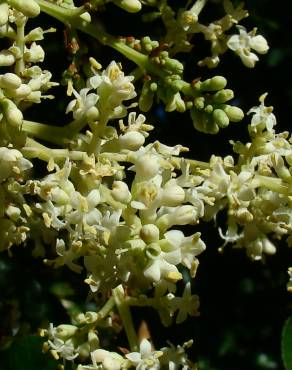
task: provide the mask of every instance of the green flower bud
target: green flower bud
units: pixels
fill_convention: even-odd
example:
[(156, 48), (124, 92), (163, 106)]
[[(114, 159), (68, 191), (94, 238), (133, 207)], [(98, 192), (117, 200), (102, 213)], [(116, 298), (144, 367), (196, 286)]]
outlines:
[(195, 109), (191, 109), (190, 112), (191, 112), (191, 116), (193, 123), (194, 126), (198, 131), (211, 134), (216, 134), (219, 132), (219, 128), (217, 123), (214, 120), (212, 115)]
[(232, 99), (233, 99), (234, 95), (233, 91), (230, 89), (223, 89), (217, 92), (213, 95), (213, 102), (219, 104), (225, 103), (226, 102)]
[(219, 127), (224, 128), (228, 126), (229, 124), (229, 119), (227, 115), (223, 110), (219, 109), (215, 109), (213, 113), (213, 117), (214, 121)]
[(33, 0), (8, 0), (10, 6), (14, 8), (24, 14), (25, 16), (30, 17), (35, 17), (39, 15), (40, 13), (40, 8), (38, 4)]
[(224, 77), (220, 76), (216, 76), (201, 82), (200, 81), (195, 85), (201, 92), (208, 91), (206, 92), (216, 91), (224, 89), (227, 83), (227, 81)]
[(209, 114), (213, 112), (213, 106), (209, 104), (210, 105), (208, 105), (204, 108), (204, 112)]
[(93, 106), (89, 108), (86, 112), (86, 117), (87, 121), (91, 123), (97, 121), (99, 117), (99, 112), (97, 108), (98, 107)]
[(142, 7), (141, 2), (138, 0), (113, 0), (114, 4), (121, 8), (130, 13), (135, 13), (140, 11)]
[(183, 71), (184, 68), (182, 63), (175, 59), (174, 59), (167, 57), (165, 60), (164, 67), (174, 73), (180, 75), (184, 72)]
[(6, 25), (8, 21), (9, 9), (8, 5), (7, 3), (4, 3), (0, 4), (0, 27)]
[(226, 105), (223, 107), (222, 108), (227, 115), (230, 121), (233, 122), (238, 122), (242, 120), (244, 116), (244, 115), (243, 111), (239, 108), (234, 106), (228, 105)]
[(1, 88), (10, 89), (15, 89), (19, 88), (22, 82), (22, 81), (16, 74), (12, 73), (5, 73), (4, 75), (0, 76), (0, 86)]
[(198, 97), (194, 99), (194, 103), (195, 107), (199, 110), (203, 109), (205, 105), (205, 98), (203, 97)]
[(23, 117), (22, 113), (17, 107), (14, 102), (6, 98), (5, 98), (0, 101), (0, 102), (5, 118), (9, 124), (13, 126), (14, 127), (19, 127), (22, 125)]
[[(147, 82), (144, 82), (139, 100), (139, 108), (142, 112), (146, 112), (150, 110), (152, 106), (154, 97), (154, 93), (152, 88), (151, 90), (151, 87), (153, 83), (150, 84), (150, 81), (145, 81)], [(157, 86), (156, 84), (156, 88), (157, 90)]]

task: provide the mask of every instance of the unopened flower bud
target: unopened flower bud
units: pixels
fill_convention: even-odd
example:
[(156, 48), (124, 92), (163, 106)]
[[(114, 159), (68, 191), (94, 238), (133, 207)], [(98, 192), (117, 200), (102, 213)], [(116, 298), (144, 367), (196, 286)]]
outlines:
[(204, 97), (198, 97), (194, 99), (194, 105), (198, 110), (202, 110), (203, 109), (205, 105), (205, 101)]
[(9, 5), (22, 13), (26, 16), (29, 17), (35, 17), (39, 15), (40, 13), (40, 8), (38, 4), (33, 0), (7, 0), (9, 1)]
[(152, 243), (148, 245), (147, 244), (146, 252), (145, 252), (147, 257), (150, 259), (154, 259), (161, 254), (161, 249), (159, 244), (157, 243)]
[(134, 151), (138, 150), (144, 143), (145, 142), (145, 138), (140, 132), (134, 131), (128, 131), (123, 135), (119, 137), (119, 141), (121, 145), (122, 149), (126, 149)]
[(222, 108), (227, 115), (230, 121), (233, 122), (238, 122), (242, 120), (244, 116), (244, 115), (243, 111), (239, 108), (234, 106), (228, 105), (226, 105), (223, 107)]
[(4, 50), (0, 51), (0, 66), (10, 66), (14, 64), (16, 59), (13, 53), (7, 50)]
[(150, 243), (157, 242), (159, 239), (159, 230), (157, 226), (153, 224), (147, 224), (142, 226), (140, 233), (140, 237), (148, 244)]
[(171, 185), (164, 188), (162, 194), (161, 204), (165, 206), (171, 207), (180, 205), (184, 200), (185, 198), (185, 193), (183, 188), (179, 186), (174, 184), (175, 185)]
[(146, 112), (150, 110), (152, 106), (153, 102), (154, 95), (154, 91), (151, 89), (151, 85), (150, 81), (146, 81), (143, 85), (139, 100), (139, 108), (142, 112)]
[(219, 127), (224, 128), (228, 126), (229, 124), (229, 119), (227, 115), (223, 110), (219, 109), (215, 109), (213, 112), (213, 118), (215, 122)]
[(97, 108), (98, 107), (93, 106), (91, 107), (87, 110), (85, 116), (86, 114), (86, 118), (89, 123), (91, 123), (97, 121), (99, 117), (99, 112)]
[(197, 86), (198, 85), (199, 90), (203, 92), (204, 91), (210, 92), (211, 91), (217, 91), (225, 88), (227, 81), (224, 77), (220, 76), (215, 76), (202, 82), (199, 81), (196, 85)]
[(131, 194), (128, 188), (127, 184), (122, 181), (114, 181), (111, 193), (114, 199), (122, 203), (128, 203), (131, 199)]
[(63, 340), (67, 340), (68, 339), (74, 335), (78, 329), (76, 326), (67, 324), (60, 324), (56, 329), (56, 337)]
[(140, 11), (142, 6), (140, 1), (138, 0), (114, 0), (115, 5), (116, 5), (130, 13), (135, 13)]
[(159, 173), (159, 166), (158, 159), (153, 155), (147, 154), (149, 155), (145, 155), (138, 158), (135, 164), (136, 172), (138, 177), (145, 180), (153, 177)]
[(14, 102), (6, 98), (5, 98), (0, 101), (0, 104), (2, 107), (5, 118), (9, 124), (10, 124), (15, 127), (19, 127), (22, 125), (23, 117), (22, 113), (17, 107)]
[(4, 75), (0, 76), (0, 87), (3, 88), (12, 89), (16, 89), (20, 87), (22, 83), (21, 79), (15, 74), (13, 73), (5, 73)]
[(233, 99), (234, 95), (233, 91), (230, 89), (223, 89), (221, 90), (216, 92), (213, 96), (213, 102), (218, 104), (220, 103), (224, 103), (232, 99)]
[(5, 212), (8, 217), (14, 221), (18, 221), (16, 220), (20, 217), (21, 211), (18, 207), (16, 207), (11, 205), (9, 206), (8, 206)]

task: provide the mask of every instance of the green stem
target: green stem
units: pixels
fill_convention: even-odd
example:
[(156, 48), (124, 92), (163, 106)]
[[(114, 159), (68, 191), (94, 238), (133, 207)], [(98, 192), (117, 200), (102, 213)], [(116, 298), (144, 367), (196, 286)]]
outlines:
[(25, 45), (25, 31), (26, 17), (23, 17), (17, 24), (16, 44), (20, 51), (20, 58), (17, 59), (15, 65), (15, 74), (20, 75), (21, 75), (25, 68), (25, 65), (23, 57), (24, 53)]
[(123, 322), (125, 331), (127, 336), (130, 348), (132, 352), (138, 351), (138, 339), (136, 333), (128, 304), (126, 302), (124, 291), (122, 286), (120, 285), (114, 289), (113, 290), (113, 295), (117, 309), (118, 309), (120, 316)]
[(26, 146), (21, 149), (22, 152), (26, 158), (37, 158), (42, 160), (48, 162), (53, 159), (55, 162), (62, 161), (66, 158), (69, 158), (73, 160), (83, 160), (86, 155), (86, 153), (79, 151), (71, 151), (67, 149), (51, 149), (41, 144), (30, 138), (26, 138)]
[(251, 185), (256, 188), (257, 187), (263, 187), (269, 189), (278, 193), (288, 195), (292, 195), (292, 186), (289, 185), (282, 180), (283, 179), (276, 178), (260, 175), (255, 175), (254, 179), (252, 180)]
[[(148, 58), (148, 56), (141, 53), (124, 44), (123, 42), (115, 38), (102, 29), (97, 23), (89, 23), (74, 15), (74, 16), (66, 9), (55, 4), (50, 3), (45, 0), (36, 0), (42, 11), (66, 24), (79, 30), (89, 35), (98, 40), (101, 44), (106, 45), (116, 50), (139, 66), (144, 73), (148, 73), (163, 79), (170, 74), (159, 65), (156, 64)], [(184, 81), (180, 81), (181, 84), (180, 89), (184, 94), (194, 96), (195, 93), (190, 84)]]
[(88, 123), (84, 120), (75, 120), (63, 127), (53, 126), (37, 122), (24, 120), (23, 122), (22, 129), (28, 134), (32, 136), (50, 143), (56, 144), (62, 146), (66, 144), (66, 140), (72, 139), (75, 135), (79, 133)]

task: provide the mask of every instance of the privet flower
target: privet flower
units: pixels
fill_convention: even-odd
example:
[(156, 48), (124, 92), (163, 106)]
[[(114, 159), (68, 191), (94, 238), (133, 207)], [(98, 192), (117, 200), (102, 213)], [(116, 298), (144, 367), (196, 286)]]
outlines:
[(147, 339), (143, 339), (140, 344), (139, 352), (132, 352), (128, 354), (126, 354), (126, 358), (129, 360), (131, 365), (135, 366), (136, 370), (157, 370), (161, 367), (159, 359), (163, 354), (163, 352), (162, 351), (158, 351), (152, 350), (151, 344)]
[(234, 51), (241, 59), (243, 63), (246, 67), (253, 68), (255, 64), (259, 59), (257, 55), (250, 50), (254, 49), (257, 53), (262, 54), (266, 54), (269, 48), (268, 44), (264, 37), (260, 35), (256, 35), (256, 28), (251, 31), (248, 34), (244, 26), (237, 26), (239, 31), (239, 35), (232, 35), (227, 42), (228, 48)]

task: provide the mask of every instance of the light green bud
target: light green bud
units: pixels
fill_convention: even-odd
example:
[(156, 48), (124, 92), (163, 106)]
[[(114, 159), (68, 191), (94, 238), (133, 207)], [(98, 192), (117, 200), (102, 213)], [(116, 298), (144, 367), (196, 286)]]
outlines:
[(78, 329), (76, 326), (67, 324), (60, 324), (56, 329), (56, 337), (63, 340), (66, 340), (73, 336), (75, 336), (74, 335)]
[(229, 119), (227, 115), (223, 110), (219, 109), (215, 109), (213, 113), (213, 118), (215, 122), (219, 127), (224, 128), (228, 126), (229, 124)]
[(20, 87), (22, 83), (22, 80), (16, 74), (12, 73), (5, 73), (4, 75), (0, 76), (0, 87), (3, 88), (12, 89), (16, 89)]
[(17, 107), (14, 102), (6, 98), (5, 98), (0, 101), (1, 108), (2, 107), (5, 118), (6, 119), (8, 123), (14, 127), (19, 127), (22, 125), (23, 117), (22, 113)]
[(140, 231), (140, 236), (144, 241), (144, 242), (148, 244), (150, 243), (157, 242), (159, 239), (159, 230), (157, 226), (153, 224), (145, 224), (147, 225), (143, 225)]
[(138, 0), (113, 0), (114, 4), (121, 8), (130, 13), (135, 13), (140, 11), (142, 7), (141, 2)]
[(86, 311), (85, 318), (87, 324), (96, 322), (98, 318), (98, 314), (97, 313), (92, 311), (88, 311), (87, 313)]
[(144, 143), (145, 142), (145, 138), (140, 132), (134, 131), (128, 131), (123, 135), (119, 137), (119, 141), (123, 149), (126, 149), (134, 151), (138, 150)]
[(20, 217), (21, 213), (21, 210), (17, 207), (11, 205), (9, 206), (8, 206), (5, 212), (8, 217), (14, 221), (18, 221), (16, 220)]
[(238, 122), (242, 120), (244, 116), (244, 115), (243, 111), (239, 108), (234, 106), (228, 105), (226, 105), (222, 107), (222, 108), (227, 115), (230, 121), (233, 122)]
[(224, 77), (220, 76), (216, 76), (201, 82), (200, 81), (195, 85), (197, 88), (197, 84), (199, 89), (199, 90), (203, 92), (204, 91), (210, 92), (213, 91), (217, 91), (225, 88), (227, 81)]
[(194, 99), (194, 105), (198, 110), (202, 110), (204, 108), (205, 104), (205, 98), (203, 97), (198, 97)]
[(233, 91), (230, 89), (223, 89), (221, 90), (216, 92), (213, 97), (213, 102), (218, 104), (227, 102), (228, 101), (232, 99), (233, 99), (234, 95)]
[(89, 331), (88, 336), (88, 342), (90, 346), (91, 351), (92, 351), (100, 347), (100, 342), (98, 337), (96, 333), (92, 331)]
[(1, 3), (0, 6), (0, 27), (7, 24), (8, 20), (9, 12), (9, 8), (7, 3)]
[(99, 117), (99, 112), (97, 108), (98, 107), (93, 106), (89, 108), (86, 112), (86, 118), (89, 123), (91, 123), (97, 121)]
[(167, 57), (165, 60), (164, 67), (174, 73), (180, 75), (183, 73), (184, 67), (182, 63), (175, 59)]
[(209, 114), (213, 112), (213, 106), (210, 104), (209, 104), (204, 108), (204, 112)]
[[(152, 88), (153, 83), (150, 83), (150, 81), (146, 81), (143, 85), (139, 100), (139, 108), (142, 112), (146, 112), (150, 110), (152, 106), (154, 97), (154, 92)], [(156, 90), (157, 88), (157, 83), (156, 85)]]
[(39, 15), (40, 13), (40, 8), (38, 4), (33, 0), (8, 0), (10, 6), (14, 8), (24, 14), (25, 16), (30, 17), (35, 17)]

